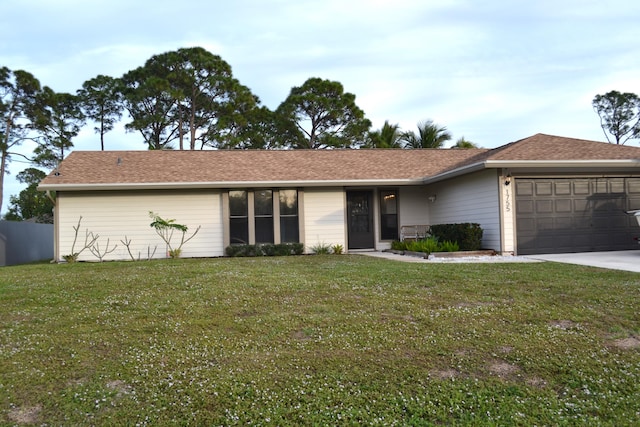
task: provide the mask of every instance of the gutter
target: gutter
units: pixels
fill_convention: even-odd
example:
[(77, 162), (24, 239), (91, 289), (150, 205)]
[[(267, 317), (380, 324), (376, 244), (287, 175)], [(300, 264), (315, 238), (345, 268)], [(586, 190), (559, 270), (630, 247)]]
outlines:
[(640, 159), (625, 159), (621, 160), (489, 160), (475, 163), (451, 170), (429, 177), (423, 179), (423, 184), (428, 184), (438, 182), (485, 169), (492, 169), (507, 168), (514, 169), (559, 168), (566, 169), (605, 168), (610, 169), (627, 168), (640, 169)]
[(41, 184), (36, 188), (40, 191), (102, 191), (125, 190), (155, 190), (178, 189), (218, 189), (241, 188), (263, 188), (328, 187), (369, 186), (405, 186), (422, 185), (422, 178), (414, 178), (410, 179), (362, 180), (322, 180), (300, 181), (257, 181), (229, 181), (207, 182), (176, 182), (154, 183), (101, 183), (95, 184), (91, 183), (85, 184)]

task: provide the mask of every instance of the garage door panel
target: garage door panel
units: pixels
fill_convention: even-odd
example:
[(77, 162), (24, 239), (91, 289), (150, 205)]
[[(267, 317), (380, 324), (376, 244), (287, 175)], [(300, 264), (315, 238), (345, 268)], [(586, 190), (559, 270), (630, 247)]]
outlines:
[(517, 196), (530, 196), (534, 194), (533, 192), (534, 184), (533, 182), (529, 181), (516, 181), (515, 189), (516, 195)]
[(631, 195), (634, 194), (640, 194), (640, 178), (629, 178), (626, 183), (627, 185), (627, 193)]
[(569, 216), (558, 216), (554, 218), (554, 229), (574, 229), (574, 222), (573, 217)]
[(640, 197), (635, 197), (631, 196), (633, 197), (629, 197), (628, 202), (628, 210), (640, 210)]
[(632, 240), (634, 235), (640, 235), (640, 228), (634, 218), (626, 214), (627, 210), (640, 209), (640, 178), (619, 178), (603, 178), (565, 179), (561, 178), (539, 179), (516, 179), (516, 228), (518, 253), (523, 254), (635, 249), (638, 244)]
[(559, 199), (555, 200), (555, 212), (558, 213), (563, 213), (572, 212), (572, 204), (570, 199)]
[(516, 202), (516, 212), (519, 214), (532, 214), (534, 211), (534, 202), (531, 200), (522, 200)]
[(537, 200), (535, 203), (535, 212), (544, 214), (545, 213), (553, 213), (553, 200)]
[(552, 187), (552, 182), (546, 182), (542, 181), (544, 182), (537, 182), (535, 186), (536, 191), (534, 193), (538, 196), (549, 196), (553, 194)]
[(573, 181), (573, 194), (576, 195), (586, 195), (590, 194), (590, 186), (588, 181), (580, 180), (578, 181)]
[(554, 182), (555, 194), (558, 195), (571, 195), (571, 183), (569, 182), (556, 182), (558, 181)]

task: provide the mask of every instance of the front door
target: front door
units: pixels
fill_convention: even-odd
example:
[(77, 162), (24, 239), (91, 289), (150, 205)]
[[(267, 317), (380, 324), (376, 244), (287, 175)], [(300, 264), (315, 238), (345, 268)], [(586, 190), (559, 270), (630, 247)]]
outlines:
[(374, 247), (373, 207), (373, 193), (370, 191), (352, 191), (347, 193), (348, 236), (348, 249), (370, 249)]

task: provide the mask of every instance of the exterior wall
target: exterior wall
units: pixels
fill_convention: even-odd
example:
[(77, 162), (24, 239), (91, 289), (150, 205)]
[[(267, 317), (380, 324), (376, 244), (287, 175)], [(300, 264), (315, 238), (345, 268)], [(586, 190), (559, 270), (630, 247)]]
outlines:
[[(116, 249), (104, 257), (104, 260), (130, 260), (131, 258), (125, 246), (121, 241), (127, 239), (131, 241), (130, 247), (134, 258), (147, 259), (150, 252), (156, 251), (152, 258), (167, 258), (167, 250), (163, 241), (150, 226), (152, 220), (149, 215), (150, 210), (165, 219), (175, 219), (176, 223), (183, 224), (189, 227), (188, 236), (200, 225), (201, 228), (195, 237), (182, 247), (182, 257), (214, 257), (223, 255), (223, 230), (220, 192), (216, 190), (207, 191), (152, 191), (145, 192), (129, 191), (114, 192), (108, 191), (86, 192), (59, 192), (57, 196), (56, 221), (58, 240), (56, 258), (61, 261), (63, 255), (71, 254), (75, 231), (79, 218), (82, 217), (75, 247), (76, 252), (82, 248), (87, 231), (99, 235), (98, 244), (103, 251), (109, 238), (109, 249), (116, 245)], [(79, 260), (95, 261), (99, 259), (87, 249), (80, 255)], [(177, 232), (173, 237), (174, 247), (179, 244), (181, 233)]]
[(346, 216), (346, 196), (345, 191), (341, 188), (306, 188), (304, 191), (304, 203), (302, 207), (304, 220), (304, 237), (305, 251), (310, 252), (310, 247), (320, 244), (324, 244), (331, 245), (340, 244), (346, 249), (347, 245)]
[(449, 180), (429, 186), (427, 190), (429, 195), (435, 195), (435, 202), (429, 202), (429, 208), (431, 224), (456, 223), (462, 223), (467, 222), (480, 224), (484, 231), (483, 236), (482, 247), (502, 252), (500, 214), (500, 194), (498, 174), (497, 170), (485, 170)]
[(430, 219), (430, 205), (428, 201), (428, 192), (423, 185), (418, 187), (401, 187), (399, 190), (399, 226), (408, 225), (427, 225), (431, 224)]

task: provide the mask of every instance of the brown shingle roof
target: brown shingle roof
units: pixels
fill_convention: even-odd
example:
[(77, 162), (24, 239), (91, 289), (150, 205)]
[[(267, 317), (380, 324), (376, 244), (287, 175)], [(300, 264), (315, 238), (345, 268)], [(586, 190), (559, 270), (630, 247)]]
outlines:
[(486, 153), (486, 159), (491, 160), (542, 160), (546, 161), (563, 160), (611, 160), (640, 159), (640, 148), (631, 146), (618, 145), (586, 140), (542, 134), (535, 135), (491, 150)]
[(241, 150), (199, 151), (74, 151), (60, 164), (58, 171), (59, 175), (51, 174), (42, 181), (40, 185), (103, 184), (185, 183), (260, 182), (392, 180), (418, 180), (425, 176), (433, 175), (465, 159), (487, 151), (483, 149), (463, 150), (391, 150), (378, 149), (372, 150)]
[(149, 185), (154, 184), (223, 186), (231, 183), (253, 185), (283, 182), (292, 183), (330, 182), (343, 184), (363, 182), (392, 181), (411, 183), (472, 165), (481, 165), (493, 161), (583, 161), (640, 159), (640, 148), (540, 134), (493, 149), (436, 149), (414, 150), (390, 149), (360, 150), (231, 150), (209, 151), (74, 151), (59, 165), (58, 174), (52, 173), (41, 182), (41, 189), (53, 189), (57, 187), (88, 186)]

